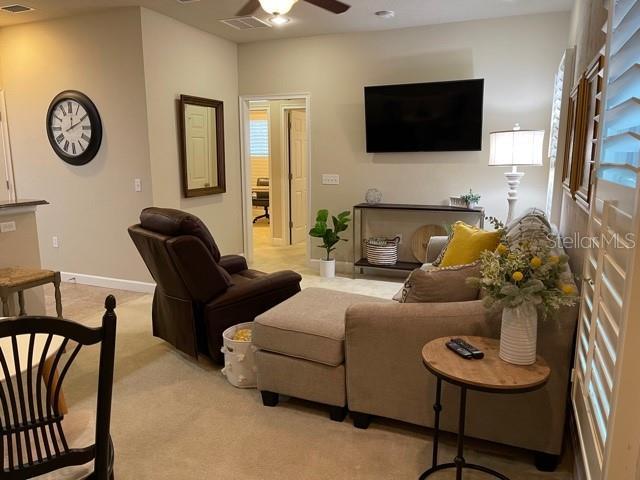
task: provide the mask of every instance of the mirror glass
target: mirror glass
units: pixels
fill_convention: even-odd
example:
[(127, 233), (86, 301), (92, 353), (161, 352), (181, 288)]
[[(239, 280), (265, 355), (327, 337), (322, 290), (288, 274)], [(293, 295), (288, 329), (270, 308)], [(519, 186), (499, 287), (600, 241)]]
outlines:
[(182, 154), (183, 185), (184, 195), (188, 197), (207, 195), (225, 192), (224, 161), (223, 104), (219, 101), (194, 97), (181, 96)]

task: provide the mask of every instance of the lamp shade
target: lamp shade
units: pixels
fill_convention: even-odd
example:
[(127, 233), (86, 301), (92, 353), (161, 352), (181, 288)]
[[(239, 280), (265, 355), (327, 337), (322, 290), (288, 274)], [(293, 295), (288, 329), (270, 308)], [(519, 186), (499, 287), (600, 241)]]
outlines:
[(512, 130), (508, 131), (494, 132), (490, 133), (490, 155), (489, 166), (515, 166), (520, 165), (543, 166), (543, 149), (544, 131), (526, 130)]
[(259, 0), (262, 9), (271, 14), (278, 15), (283, 15), (289, 12), (297, 0)]

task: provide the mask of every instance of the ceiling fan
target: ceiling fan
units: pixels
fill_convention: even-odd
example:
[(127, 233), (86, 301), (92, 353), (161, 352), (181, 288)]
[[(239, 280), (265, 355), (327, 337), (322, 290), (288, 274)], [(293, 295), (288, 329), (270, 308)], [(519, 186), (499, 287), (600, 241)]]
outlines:
[[(271, 14), (278, 16), (288, 13), (293, 6), (298, 0), (250, 0), (238, 11), (237, 16), (244, 16), (251, 15), (260, 8)], [(346, 12), (351, 6), (337, 0), (301, 0), (312, 4), (336, 14), (340, 14)]]

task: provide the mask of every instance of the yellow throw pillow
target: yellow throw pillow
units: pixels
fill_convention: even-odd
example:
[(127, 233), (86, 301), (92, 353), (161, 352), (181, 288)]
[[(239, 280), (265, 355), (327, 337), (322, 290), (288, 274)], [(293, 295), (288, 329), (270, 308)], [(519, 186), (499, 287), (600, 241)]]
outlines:
[(453, 234), (451, 239), (446, 248), (440, 267), (444, 267), (467, 264), (473, 263), (479, 259), (482, 252), (486, 250), (494, 251), (500, 241), (501, 235), (501, 231), (485, 231), (479, 228), (472, 226), (458, 220), (453, 226)]

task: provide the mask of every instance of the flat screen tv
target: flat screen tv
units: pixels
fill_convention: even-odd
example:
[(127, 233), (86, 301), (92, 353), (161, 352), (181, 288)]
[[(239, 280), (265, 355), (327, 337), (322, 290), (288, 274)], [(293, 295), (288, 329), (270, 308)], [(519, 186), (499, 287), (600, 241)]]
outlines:
[(399, 152), (477, 151), (482, 149), (483, 98), (484, 79), (412, 84), (377, 86), (365, 86), (366, 138), (366, 148), (368, 153)]

